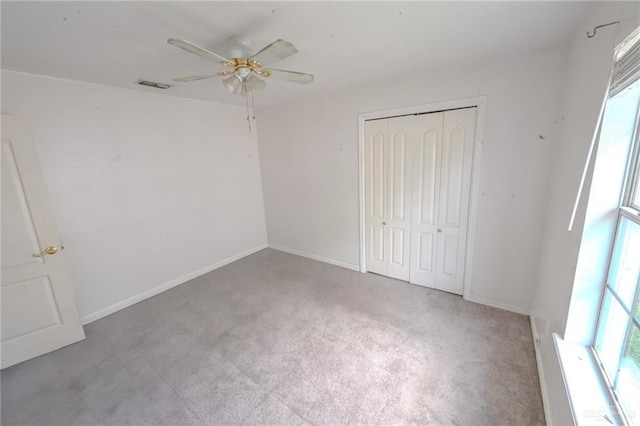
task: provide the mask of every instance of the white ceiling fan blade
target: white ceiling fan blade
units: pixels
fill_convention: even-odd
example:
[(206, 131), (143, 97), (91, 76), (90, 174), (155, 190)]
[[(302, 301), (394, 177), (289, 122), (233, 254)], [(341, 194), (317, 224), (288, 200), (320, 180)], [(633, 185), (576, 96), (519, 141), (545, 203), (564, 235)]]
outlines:
[(252, 60), (260, 62), (264, 66), (269, 65), (297, 53), (297, 50), (293, 44), (282, 39), (279, 39), (267, 46), (250, 58)]
[(264, 71), (270, 71), (270, 77), (291, 82), (306, 84), (311, 83), (314, 79), (314, 75), (310, 74), (299, 72), (284, 70), (274, 69), (268, 68), (270, 69)]
[(174, 78), (173, 81), (180, 82), (189, 82), (194, 81), (216, 77), (219, 75), (217, 74), (212, 74), (214, 75), (197, 76), (193, 76), (177, 78)]
[(168, 39), (167, 42), (172, 45), (178, 47), (187, 51), (208, 59), (216, 61), (223, 61), (230, 62), (228, 59), (201, 47), (191, 42), (185, 40), (177, 39)]

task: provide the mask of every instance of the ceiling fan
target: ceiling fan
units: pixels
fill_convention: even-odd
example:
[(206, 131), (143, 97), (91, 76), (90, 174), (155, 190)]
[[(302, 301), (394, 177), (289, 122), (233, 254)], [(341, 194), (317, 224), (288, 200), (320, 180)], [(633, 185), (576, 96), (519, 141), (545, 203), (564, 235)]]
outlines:
[(258, 93), (265, 89), (266, 83), (263, 78), (274, 78), (297, 83), (307, 84), (313, 82), (314, 76), (306, 73), (271, 68), (270, 65), (295, 54), (297, 50), (293, 44), (285, 40), (279, 39), (268, 45), (258, 52), (253, 54), (250, 41), (245, 35), (234, 35), (228, 39), (231, 46), (230, 59), (210, 51), (189, 41), (178, 39), (168, 39), (168, 43), (192, 53), (217, 62), (230, 69), (213, 74), (175, 78), (174, 81), (181, 82), (188, 82), (221, 76), (230, 76), (222, 81), (224, 85), (231, 93), (244, 95)]

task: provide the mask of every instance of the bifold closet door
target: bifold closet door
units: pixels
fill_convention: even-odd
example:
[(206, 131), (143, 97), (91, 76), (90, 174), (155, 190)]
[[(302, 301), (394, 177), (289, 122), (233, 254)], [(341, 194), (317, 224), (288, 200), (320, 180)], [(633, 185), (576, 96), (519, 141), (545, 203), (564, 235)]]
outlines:
[(410, 273), (410, 258), (411, 194), (410, 186), (411, 178), (411, 169), (409, 148), (410, 117), (400, 117), (396, 118), (366, 121), (365, 128), (365, 221), (367, 252), (367, 267), (369, 271), (408, 281)]
[(415, 117), (420, 121), (420, 134), (414, 147), (412, 213), (412, 236), (410, 282), (462, 295), (463, 287), (471, 182), (471, 176), (476, 108), (467, 108)]

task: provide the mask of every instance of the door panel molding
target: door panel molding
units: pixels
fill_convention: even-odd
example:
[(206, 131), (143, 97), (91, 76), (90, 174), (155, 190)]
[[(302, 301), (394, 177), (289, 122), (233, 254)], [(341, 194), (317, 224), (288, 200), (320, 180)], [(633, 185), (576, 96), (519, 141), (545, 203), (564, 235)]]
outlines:
[[(443, 146), (443, 158), (442, 162), (443, 174), (447, 178), (442, 181), (446, 183), (445, 191), (443, 191), (443, 197), (444, 201), (442, 204), (444, 221), (443, 225), (457, 227), (460, 225), (460, 217), (461, 199), (463, 195), (464, 175), (465, 141), (466, 131), (456, 126), (448, 132), (444, 131)], [(462, 158), (462, 164), (455, 164), (452, 159), (457, 159)]]
[(418, 216), (420, 219), (420, 223), (434, 225), (435, 219), (436, 194), (437, 192), (436, 181), (438, 145), (437, 141), (440, 136), (440, 131), (432, 128), (422, 134), (420, 148), (420, 168), (423, 172), (420, 179), (419, 194), (420, 194), (418, 207), (419, 211)]
[(391, 188), (390, 192), (391, 200), (391, 214), (390, 216), (392, 220), (405, 220), (405, 199), (406, 181), (405, 177), (406, 169), (406, 133), (398, 130), (391, 138), (390, 163), (390, 169)]

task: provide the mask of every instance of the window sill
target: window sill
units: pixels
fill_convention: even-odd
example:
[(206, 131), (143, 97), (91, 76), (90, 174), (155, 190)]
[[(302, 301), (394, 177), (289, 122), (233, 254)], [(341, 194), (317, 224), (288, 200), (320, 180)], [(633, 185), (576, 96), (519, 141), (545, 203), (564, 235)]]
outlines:
[(625, 425), (624, 421), (617, 412), (615, 403), (611, 398), (604, 381), (601, 375), (594, 356), (590, 348), (564, 341), (560, 336), (554, 333), (554, 342), (559, 361), (575, 424), (580, 426), (587, 425)]

